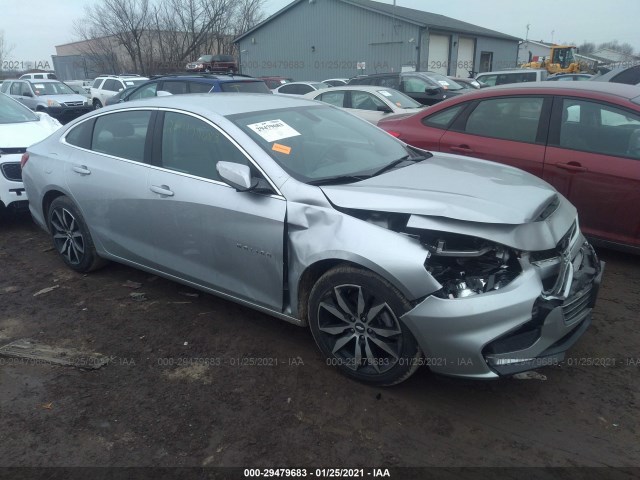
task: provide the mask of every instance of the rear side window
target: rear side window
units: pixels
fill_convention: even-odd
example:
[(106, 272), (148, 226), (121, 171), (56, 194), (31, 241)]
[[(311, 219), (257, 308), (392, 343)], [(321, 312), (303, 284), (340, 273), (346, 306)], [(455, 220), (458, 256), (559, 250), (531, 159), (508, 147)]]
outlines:
[(266, 84), (262, 81), (244, 81), (242, 82), (225, 82), (220, 85), (222, 91), (226, 92), (259, 93), (271, 93)]
[(145, 111), (131, 111), (104, 115), (97, 118), (92, 137), (92, 150), (98, 152), (140, 162), (144, 161), (144, 149), (151, 112)]
[(422, 123), (428, 126), (445, 129), (449, 127), (449, 126), (453, 120), (461, 110), (464, 105), (458, 105), (439, 112), (433, 115), (425, 117), (422, 121)]
[(70, 130), (65, 137), (65, 141), (70, 144), (81, 148), (90, 149), (91, 145), (92, 136), (94, 121), (93, 119), (81, 123)]
[(345, 91), (329, 91), (322, 94), (316, 98), (316, 99), (335, 106), (338, 107), (343, 107), (344, 105)]
[(470, 115), (467, 121), (465, 132), (471, 134), (508, 140), (531, 143), (535, 143), (544, 98), (538, 97), (517, 97), (515, 98), (498, 98), (481, 101)]

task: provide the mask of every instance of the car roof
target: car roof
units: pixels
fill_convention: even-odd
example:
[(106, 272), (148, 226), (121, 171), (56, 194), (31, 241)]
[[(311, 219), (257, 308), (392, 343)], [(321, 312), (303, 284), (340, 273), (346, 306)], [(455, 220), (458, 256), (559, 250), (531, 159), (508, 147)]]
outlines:
[(496, 71), (482, 72), (477, 74), (476, 78), (482, 75), (506, 74), (513, 73), (536, 72), (547, 72), (547, 70), (545, 69), (536, 69), (523, 68), (519, 69), (509, 69)]
[(46, 83), (62, 83), (60, 80), (56, 79), (33, 79), (27, 78), (29, 79), (21, 79), (32, 83), (39, 83), (37, 84)]
[(266, 93), (218, 93), (214, 95), (203, 93), (205, 94), (187, 94), (148, 98), (111, 106), (99, 110), (105, 113), (109, 108), (113, 110), (145, 107), (150, 108), (162, 107), (199, 113), (205, 116), (212, 113), (224, 116), (265, 110), (317, 106), (317, 102), (298, 96), (273, 95)]
[[(574, 92), (591, 92), (615, 96), (628, 99), (632, 99), (640, 96), (640, 87), (629, 85), (604, 82), (562, 82), (558, 83), (546, 82), (527, 82), (503, 85), (492, 87), (482, 90), (482, 96), (495, 92), (499, 92), (503, 93), (512, 91), (515, 93), (524, 93), (531, 91), (553, 94), (557, 92), (563, 94)], [(467, 95), (479, 95), (479, 92), (474, 92)], [(470, 98), (466, 95), (465, 98)]]
[(382, 90), (385, 91), (390, 90), (394, 90), (393, 88), (381, 86), (365, 85), (343, 85), (339, 86), (336, 86), (329, 89), (323, 89), (316, 92), (320, 92), (327, 93), (327, 91), (342, 91), (347, 90), (352, 91), (356, 91), (377, 92)]

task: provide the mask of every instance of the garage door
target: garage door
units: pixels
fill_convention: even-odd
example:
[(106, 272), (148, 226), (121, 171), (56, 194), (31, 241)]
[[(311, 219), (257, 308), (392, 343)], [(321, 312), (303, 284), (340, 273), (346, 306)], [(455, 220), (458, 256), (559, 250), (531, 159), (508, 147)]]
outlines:
[(470, 38), (460, 38), (458, 44), (458, 51), (456, 69), (456, 77), (467, 78), (469, 75), (469, 71), (474, 70), (473, 66), (474, 54), (474, 40)]
[(450, 41), (448, 36), (431, 34), (429, 37), (428, 70), (446, 75), (448, 74), (449, 50), (449, 45)]

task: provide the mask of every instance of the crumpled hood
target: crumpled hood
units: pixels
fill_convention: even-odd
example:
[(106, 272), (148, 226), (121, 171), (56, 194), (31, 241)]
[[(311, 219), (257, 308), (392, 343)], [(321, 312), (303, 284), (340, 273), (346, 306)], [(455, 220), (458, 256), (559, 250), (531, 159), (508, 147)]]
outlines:
[(4, 124), (0, 124), (0, 149), (5, 148), (25, 148), (41, 141), (60, 128), (62, 124), (48, 115), (39, 112), (35, 114), (41, 117), (39, 121), (33, 121), (20, 123)]
[(550, 185), (534, 176), (518, 169), (491, 162), (455, 155), (437, 153), (433, 157), (414, 165), (394, 170), (382, 175), (349, 185), (321, 186), (322, 190), (332, 203), (339, 207), (375, 211), (403, 213), (427, 216), (435, 216), (473, 222), (516, 225), (530, 222), (538, 217), (545, 207), (556, 198), (557, 192)]

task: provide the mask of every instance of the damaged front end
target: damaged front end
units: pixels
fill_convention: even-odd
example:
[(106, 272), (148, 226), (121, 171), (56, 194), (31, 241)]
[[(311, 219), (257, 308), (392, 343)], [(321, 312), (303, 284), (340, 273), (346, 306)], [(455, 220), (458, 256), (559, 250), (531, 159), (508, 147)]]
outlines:
[[(441, 290), (425, 299), (403, 317), (425, 352), (432, 370), (449, 375), (483, 378), (509, 375), (562, 361), (565, 353), (587, 329), (591, 321), (591, 311), (595, 303), (604, 266), (580, 232), (575, 218), (553, 247), (530, 251), (518, 249), (517, 227), (512, 228), (513, 232), (508, 245), (495, 242), (495, 236), (507, 241), (506, 231), (498, 225), (493, 240), (459, 233), (465, 226), (446, 220), (427, 219), (429, 223), (447, 224), (457, 232), (413, 229), (430, 253), (424, 266), (442, 286)], [(541, 229), (557, 230), (559, 223), (567, 223), (565, 217), (557, 215), (547, 221), (536, 222)], [(476, 229), (486, 228), (488, 238), (490, 227), (474, 225)]]

